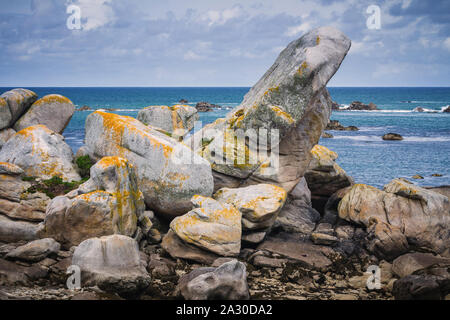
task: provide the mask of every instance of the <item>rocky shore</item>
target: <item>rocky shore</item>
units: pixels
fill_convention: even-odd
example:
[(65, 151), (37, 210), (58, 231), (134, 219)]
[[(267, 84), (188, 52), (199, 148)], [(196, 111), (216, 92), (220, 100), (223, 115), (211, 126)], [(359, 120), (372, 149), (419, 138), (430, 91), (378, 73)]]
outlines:
[[(140, 111), (137, 119), (101, 111), (92, 112), (85, 122), (85, 145), (74, 155), (61, 134), (76, 109), (68, 98), (55, 95), (40, 98), (29, 90), (15, 89), (1, 95), (0, 106), (2, 143), (0, 147), (0, 299), (184, 299), (188, 300), (209, 299), (329, 299), (346, 300), (369, 299), (450, 299), (450, 215), (449, 188), (421, 188), (404, 179), (394, 179), (381, 190), (368, 185), (356, 184), (336, 162), (339, 155), (317, 143), (330, 121), (332, 101), (326, 87), (349, 51), (352, 42), (335, 28), (323, 27), (311, 31), (288, 45), (272, 66), (246, 95), (242, 104), (185, 140), (201, 110), (184, 105), (148, 107)], [(247, 132), (244, 144), (231, 133)], [(275, 130), (279, 134), (276, 140), (269, 134)]]

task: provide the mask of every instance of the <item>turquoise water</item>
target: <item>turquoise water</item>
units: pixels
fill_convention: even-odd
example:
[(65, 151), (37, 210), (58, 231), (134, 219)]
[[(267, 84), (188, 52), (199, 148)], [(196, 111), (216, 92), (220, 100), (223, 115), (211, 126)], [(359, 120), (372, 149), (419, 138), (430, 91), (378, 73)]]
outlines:
[[(338, 120), (344, 125), (355, 125), (361, 129), (356, 132), (342, 132), (332, 131), (334, 139), (321, 139), (320, 143), (339, 153), (338, 163), (359, 183), (364, 183), (379, 187), (397, 177), (409, 178), (418, 173), (426, 179), (413, 181), (421, 185), (450, 185), (450, 114), (439, 112), (445, 106), (450, 105), (450, 88), (334, 88), (328, 88), (334, 101), (346, 106), (356, 99), (365, 103), (374, 102), (382, 110), (369, 112), (359, 111), (334, 111), (331, 118)], [(139, 109), (151, 105), (173, 105), (181, 99), (187, 99), (192, 106), (201, 101), (206, 101), (223, 106), (223, 110), (199, 114), (204, 125), (224, 116), (232, 108), (238, 105), (249, 88), (29, 88), (41, 96), (52, 93), (57, 93), (68, 97), (78, 106), (89, 105), (92, 109), (111, 108), (119, 109), (114, 113), (136, 117)], [(75, 152), (83, 143), (85, 119), (91, 111), (76, 112), (64, 133), (67, 142)], [(404, 135), (405, 141), (382, 141), (381, 136), (389, 131)], [(437, 113), (423, 113), (411, 112), (417, 106)], [(443, 174), (443, 177), (431, 177), (435, 173)], [(0, 88), (1, 93), (12, 88)]]

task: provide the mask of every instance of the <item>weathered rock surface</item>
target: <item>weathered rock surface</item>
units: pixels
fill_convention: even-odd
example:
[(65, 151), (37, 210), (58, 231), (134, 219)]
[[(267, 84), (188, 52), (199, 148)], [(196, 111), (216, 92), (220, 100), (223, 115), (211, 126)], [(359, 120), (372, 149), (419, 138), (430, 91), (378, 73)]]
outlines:
[(125, 159), (118, 157), (104, 157), (91, 168), (91, 178), (77, 189), (64, 196), (54, 198), (48, 206), (44, 223), (45, 227), (41, 234), (56, 239), (65, 247), (77, 245), (82, 241), (92, 237), (109, 235), (117, 233), (132, 237), (136, 231), (138, 219), (145, 209), (142, 193), (138, 189), (137, 179), (132, 165)]
[(101, 289), (107, 292), (113, 292), (125, 297), (134, 297), (138, 295), (150, 284), (150, 277), (146, 271), (146, 267), (141, 261), (137, 242), (133, 239), (122, 235), (112, 235), (99, 238), (94, 238), (88, 239), (79, 244), (75, 250), (72, 259), (72, 264), (80, 267), (82, 278), (82, 285), (87, 286), (92, 286), (96, 285)]
[(30, 107), (37, 99), (37, 94), (27, 89), (17, 88), (4, 93), (0, 97), (0, 129), (12, 126), (21, 115), (27, 111)]
[(191, 261), (199, 262), (203, 264), (212, 264), (220, 256), (216, 254), (185, 242), (178, 237), (176, 233), (171, 230), (163, 237), (161, 244), (162, 248), (174, 258), (179, 258)]
[(208, 102), (198, 102), (195, 107), (198, 112), (207, 112), (211, 111), (215, 108), (221, 107), (220, 106), (213, 104), (212, 104)]
[(394, 133), (388, 133), (382, 136), (383, 141), (384, 140), (399, 141), (403, 140), (403, 138), (400, 134)]
[(12, 260), (19, 260), (31, 262), (35, 262), (40, 261), (52, 254), (56, 254), (60, 249), (60, 244), (53, 239), (49, 238), (37, 240), (27, 243), (26, 245), (20, 246), (10, 252), (6, 256), (6, 258)]
[(24, 240), (27, 241), (38, 239), (38, 232), (40, 228), (37, 224), (29, 222), (21, 221), (17, 220), (13, 220), (2, 215), (0, 215), (0, 241), (5, 242), (15, 242)]
[(178, 217), (173, 220), (170, 225), (170, 229), (183, 241), (221, 256), (237, 256), (240, 250), (242, 229), (241, 224), (241, 213), (232, 205), (226, 203), (222, 203), (213, 199), (200, 196), (194, 196), (191, 201), (195, 208), (186, 214)]
[(247, 282), (246, 268), (244, 264), (235, 260), (223, 264), (217, 268), (202, 268), (196, 269), (190, 273), (181, 277), (177, 289), (186, 300), (240, 300), (249, 299), (249, 292)]
[(303, 239), (301, 235), (281, 233), (277, 235), (268, 237), (263, 243), (258, 246), (258, 250), (265, 250), (282, 256), (298, 263), (308, 268), (322, 270), (324, 270), (332, 264), (332, 260), (328, 257), (335, 254), (333, 250), (326, 246), (316, 245)]
[(377, 106), (373, 103), (371, 102), (367, 105), (359, 101), (353, 101), (346, 110), (354, 110), (361, 111), (365, 110), (366, 111), (370, 111), (379, 110)]
[(29, 110), (15, 123), (14, 128), (17, 132), (28, 127), (36, 125), (44, 125), (51, 130), (61, 134), (69, 122), (75, 111), (75, 107), (69, 99), (63, 96), (55, 94), (47, 95), (33, 103)]
[(51, 199), (48, 196), (40, 192), (28, 192), (28, 189), (32, 186), (30, 182), (25, 181), (19, 176), (23, 171), (21, 168), (13, 164), (7, 163), (0, 163), (0, 213), (16, 220), (23, 220), (33, 222), (39, 222), (44, 220), (47, 205)]
[[(450, 244), (450, 211), (448, 198), (440, 194), (414, 185), (403, 179), (396, 179), (384, 186), (384, 191), (366, 185), (356, 184), (345, 195), (341, 201), (338, 208), (340, 218), (369, 227), (374, 220), (378, 223), (382, 223), (386, 228), (382, 227), (380, 236), (387, 228), (394, 229), (396, 234), (403, 233), (407, 240), (409, 247), (417, 248), (447, 255)], [(402, 236), (389, 239), (398, 243)], [(385, 235), (390, 237), (389, 233)]]
[(305, 174), (306, 181), (311, 192), (313, 207), (323, 214), (325, 205), (325, 204), (332, 195), (339, 190), (353, 184), (353, 180), (335, 161), (338, 157), (337, 153), (332, 151), (325, 147), (320, 145), (315, 145), (311, 151), (312, 157), (309, 167)]
[(199, 156), (194, 154), (190, 149), (164, 134), (157, 131), (130, 117), (123, 116), (97, 111), (88, 116), (86, 123), (86, 145), (92, 158), (96, 158), (104, 156), (120, 156), (129, 160), (134, 165), (141, 190), (144, 195), (147, 206), (162, 214), (172, 217), (186, 213), (193, 207), (190, 201), (193, 195), (211, 196), (213, 189), (213, 181), (210, 164)]
[(73, 156), (71, 149), (64, 141), (64, 137), (41, 125), (37, 125), (29, 127), (18, 132), (6, 142), (0, 152), (0, 162), (9, 162), (17, 165), (22, 168), (27, 176), (32, 176), (44, 179), (49, 179), (55, 176), (59, 176), (65, 181), (77, 181), (81, 179), (72, 162)]
[(329, 130), (346, 131), (356, 131), (360, 130), (358, 128), (354, 126), (350, 126), (346, 127), (341, 124), (340, 123), (338, 120), (330, 120), (325, 129), (325, 130)]
[[(225, 121), (217, 121), (211, 126), (204, 128), (203, 133), (216, 128), (220, 133), (210, 135), (206, 134), (198, 141), (194, 141), (194, 148), (212, 163), (216, 184), (229, 187), (243, 186), (268, 182), (283, 187), (287, 192), (291, 191), (303, 176), (308, 166), (311, 157), (310, 150), (318, 141), (328, 121), (331, 111), (331, 99), (325, 87), (327, 83), (339, 67), (350, 47), (350, 40), (338, 30), (328, 27), (313, 30), (288, 45), (282, 52), (273, 65), (244, 98), (242, 104), (227, 115)], [(271, 134), (275, 128), (279, 133), (279, 140), (269, 138), (270, 142), (255, 144), (257, 135), (249, 134), (249, 144), (235, 143), (223, 129), (240, 130), (248, 133), (252, 129), (264, 135), (262, 129), (268, 130)], [(255, 158), (255, 155), (267, 154), (269, 150), (270, 156)], [(240, 156), (246, 159), (256, 159), (241, 162), (237, 160)], [(277, 166), (276, 162), (276, 154), (280, 154)]]
[(288, 194), (281, 188), (275, 185), (263, 184), (256, 185), (235, 189), (225, 188), (218, 190), (214, 195), (214, 199), (222, 203), (230, 204), (237, 208), (242, 213), (242, 226), (244, 230), (265, 230), (271, 227), (285, 203)]
[(16, 131), (11, 128), (8, 128), (0, 130), (0, 150), (6, 142), (12, 137), (15, 135)]
[(414, 273), (419, 270), (428, 268), (434, 265), (450, 265), (450, 258), (445, 258), (428, 253), (414, 252), (416, 253), (410, 253), (400, 256), (393, 261), (392, 271), (400, 278), (405, 277)]
[(199, 118), (196, 108), (186, 105), (175, 105), (173, 106), (149, 106), (139, 111), (137, 119), (146, 125), (150, 125), (153, 127), (161, 129), (175, 137), (182, 137), (194, 128), (194, 124)]

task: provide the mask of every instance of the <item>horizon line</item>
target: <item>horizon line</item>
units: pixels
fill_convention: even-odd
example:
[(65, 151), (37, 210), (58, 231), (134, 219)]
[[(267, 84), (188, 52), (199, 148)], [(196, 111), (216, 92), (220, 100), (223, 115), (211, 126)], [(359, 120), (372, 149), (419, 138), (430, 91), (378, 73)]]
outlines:
[[(79, 86), (75, 85), (67, 86), (54, 86), (50, 85), (46, 86), (33, 86), (35, 85), (25, 86), (21, 85), (17, 86), (5, 86), (1, 85), (0, 88), (53, 88), (251, 88), (254, 86), (127, 86), (129, 85), (122, 86), (118, 85), (110, 86), (100, 86), (96, 85), (92, 86)], [(450, 85), (444, 86), (391, 86), (350, 86), (346, 85), (342, 86), (337, 85), (335, 86), (326, 86), (326, 88), (450, 88)]]

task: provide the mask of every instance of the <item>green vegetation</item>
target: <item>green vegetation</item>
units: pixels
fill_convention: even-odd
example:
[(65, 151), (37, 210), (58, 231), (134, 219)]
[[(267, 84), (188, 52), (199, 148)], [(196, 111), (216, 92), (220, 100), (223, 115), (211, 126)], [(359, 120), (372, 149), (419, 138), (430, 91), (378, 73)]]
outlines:
[[(80, 181), (64, 182), (61, 177), (55, 176), (50, 179), (39, 182), (28, 188), (27, 192), (31, 193), (40, 192), (45, 194), (51, 199), (57, 196), (65, 194), (73, 190), (78, 188), (80, 184), (81, 184), (88, 180), (88, 177), (84, 178)], [(26, 180), (29, 181), (35, 181), (33, 177), (33, 180)]]
[(90, 173), (90, 169), (94, 164), (94, 163), (88, 155), (84, 155), (86, 156), (81, 156), (76, 159), (76, 161), (75, 161), (79, 169), (81, 177), (84, 178), (88, 178)]

